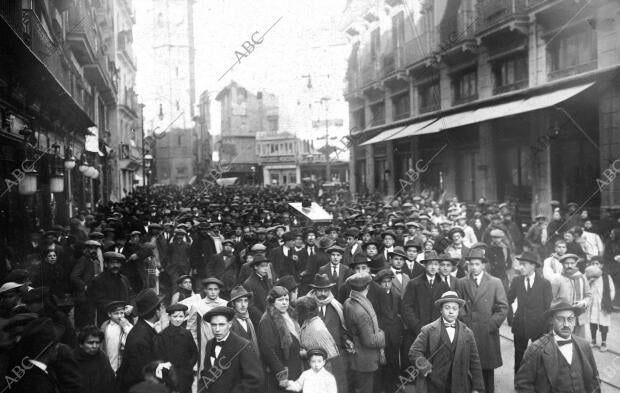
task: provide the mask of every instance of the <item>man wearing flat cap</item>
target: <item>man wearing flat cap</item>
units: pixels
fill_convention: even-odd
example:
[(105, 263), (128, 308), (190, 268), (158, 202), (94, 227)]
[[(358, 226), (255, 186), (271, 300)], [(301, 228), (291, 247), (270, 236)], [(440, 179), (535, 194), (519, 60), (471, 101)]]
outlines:
[(93, 279), (90, 287), (88, 293), (94, 302), (97, 314), (96, 316), (97, 322), (97, 326), (101, 325), (107, 318), (106, 306), (111, 302), (117, 300), (123, 301), (130, 303), (133, 298), (134, 293), (129, 281), (125, 276), (120, 273), (121, 266), (125, 261), (125, 255), (111, 251), (103, 254), (105, 271)]
[(355, 352), (350, 357), (350, 367), (352, 371), (351, 385), (355, 393), (372, 393), (374, 388), (374, 376), (380, 364), (385, 362), (385, 334), (379, 327), (377, 316), (371, 303), (367, 298), (368, 288), (372, 281), (372, 277), (367, 273), (357, 273), (346, 279), (351, 289), (350, 297), (344, 302), (344, 314), (346, 323), (354, 345)]
[(538, 255), (527, 250), (517, 259), (520, 263), (520, 270), (521, 274), (512, 280), (507, 296), (509, 307), (517, 299), (518, 305), (511, 324), (514, 338), (515, 356), (515, 375), (518, 370), (524, 353), (529, 341), (533, 342), (544, 334), (547, 326), (544, 314), (549, 308), (552, 298), (551, 283), (536, 269), (542, 267)]
[(468, 392), (475, 393), (484, 391), (484, 386), (479, 355), (474, 334), (466, 325), (456, 318), (466, 302), (453, 291), (447, 291), (433, 303), (440, 311), (440, 317), (431, 323), (424, 326), (412, 346), (408, 354), (410, 363), (415, 366), (418, 373), (416, 380), (416, 388), (431, 393), (456, 392)]
[(585, 339), (586, 331), (585, 327), (589, 322), (586, 310), (590, 307), (592, 296), (590, 286), (584, 274), (579, 271), (578, 264), (580, 260), (579, 256), (570, 253), (564, 255), (559, 259), (563, 267), (562, 275), (558, 277), (551, 283), (552, 289), (552, 295), (554, 299), (560, 297), (568, 300), (574, 306), (580, 309), (581, 313), (577, 318), (575, 323), (574, 334)]
[(544, 316), (551, 322), (553, 327), (551, 331), (529, 345), (523, 357), (520, 368), (515, 376), (515, 390), (520, 393), (550, 393), (554, 392), (581, 393), (601, 393), (599, 374), (596, 363), (589, 343), (581, 337), (572, 334), (577, 319), (582, 309), (573, 305), (569, 300), (562, 298), (555, 298)]
[(334, 296), (338, 296), (340, 290), (343, 286), (347, 277), (351, 274), (350, 268), (341, 263), (345, 251), (341, 246), (333, 245), (326, 250), (326, 252), (330, 259), (329, 263), (319, 268), (318, 274), (326, 274), (329, 278), (330, 282), (336, 284), (330, 288)]
[(82, 255), (72, 269), (70, 276), (70, 281), (74, 290), (74, 305), (75, 327), (80, 328), (87, 325), (94, 324), (95, 318), (95, 309), (90, 296), (87, 296), (87, 291), (95, 277), (102, 273), (104, 264), (100, 261), (99, 256), (101, 246), (100, 242), (93, 240), (87, 240), (84, 244), (84, 250)]
[(204, 369), (199, 375), (198, 390), (210, 393), (232, 393), (236, 392), (259, 393), (264, 391), (264, 377), (262, 369), (262, 364), (251, 342), (231, 331), (235, 311), (228, 307), (216, 307), (204, 315), (205, 323), (209, 323), (214, 335), (207, 344), (203, 359)]
[(255, 327), (249, 315), (249, 308), (251, 304), (253, 296), (253, 292), (249, 292), (242, 286), (237, 286), (232, 289), (230, 297), (229, 305), (236, 312), (232, 321), (231, 331), (252, 343), (257, 354), (259, 354), (258, 340)]
[(486, 269), (489, 274), (500, 279), (506, 291), (508, 288), (508, 270), (512, 268), (512, 260), (513, 258), (511, 250), (506, 243), (506, 233), (500, 229), (496, 229), (490, 230), (489, 234), (491, 241), (485, 252), (488, 264)]

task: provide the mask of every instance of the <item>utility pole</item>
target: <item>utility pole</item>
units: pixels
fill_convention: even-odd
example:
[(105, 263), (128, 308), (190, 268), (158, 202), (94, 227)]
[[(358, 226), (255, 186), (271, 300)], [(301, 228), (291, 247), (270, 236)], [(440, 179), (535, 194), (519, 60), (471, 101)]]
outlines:
[(188, 43), (189, 65), (189, 85), (190, 101), (189, 99), (190, 107), (190, 119), (194, 119), (195, 93), (195, 53), (194, 30), (193, 7), (194, 0), (187, 0), (188, 24)]

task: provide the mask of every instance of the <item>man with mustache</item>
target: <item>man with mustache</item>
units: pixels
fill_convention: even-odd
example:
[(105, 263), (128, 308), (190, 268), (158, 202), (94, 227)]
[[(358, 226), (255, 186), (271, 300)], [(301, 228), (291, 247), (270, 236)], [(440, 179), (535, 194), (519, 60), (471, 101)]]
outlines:
[(589, 343), (585, 340), (572, 334), (573, 329), (580, 313), (582, 308), (572, 305), (568, 299), (558, 298), (552, 301), (549, 309), (544, 316), (552, 321), (553, 330), (532, 343), (526, 350), (519, 370), (515, 376), (515, 388), (519, 393), (576, 392), (586, 392), (601, 393), (600, 385), (596, 363)]
[(578, 263), (580, 259), (577, 255), (569, 253), (564, 255), (560, 258), (563, 268), (562, 276), (556, 278), (552, 283), (552, 294), (554, 299), (560, 297), (568, 300), (572, 305), (580, 310), (581, 315), (575, 319), (574, 334), (585, 339), (586, 330), (585, 328), (588, 323), (587, 310), (591, 302), (591, 291), (587, 278), (578, 270)]
[[(129, 304), (133, 296), (133, 292), (129, 280), (125, 276), (120, 273), (121, 265), (126, 259), (124, 255), (119, 253), (110, 251), (103, 254), (104, 260), (104, 271), (92, 280), (89, 292), (95, 304), (97, 315), (97, 326), (99, 326), (108, 318), (106, 310), (106, 306), (113, 301), (123, 301)], [(128, 307), (126, 313), (131, 312)]]

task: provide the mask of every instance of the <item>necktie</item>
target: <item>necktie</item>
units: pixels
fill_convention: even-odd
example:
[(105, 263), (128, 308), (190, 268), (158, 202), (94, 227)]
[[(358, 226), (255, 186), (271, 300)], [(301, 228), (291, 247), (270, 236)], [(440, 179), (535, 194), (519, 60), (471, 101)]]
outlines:
[(325, 306), (321, 306), (321, 311), (322, 319), (325, 319), (325, 314), (326, 316), (325, 310)]
[(529, 291), (531, 288), (530, 282), (530, 278), (528, 276), (526, 279), (526, 292), (530, 292)]
[(445, 277), (445, 282), (446, 282), (449, 287), (450, 285), (450, 279), (449, 281), (450, 276), (449, 275)]
[(444, 322), (444, 327), (447, 328), (454, 328), (456, 327), (456, 323), (454, 322), (450, 323), (446, 322)]
[(570, 339), (566, 340), (558, 340), (557, 342), (558, 346), (562, 346), (564, 345), (571, 344), (572, 342), (572, 340)]
[(433, 282), (434, 282), (433, 278), (429, 278), (429, 282), (430, 286), (433, 286)]
[(333, 267), (333, 271), (332, 275), (334, 278), (338, 278), (337, 268), (335, 267)]
[(310, 247), (310, 256), (314, 256), (314, 247)]

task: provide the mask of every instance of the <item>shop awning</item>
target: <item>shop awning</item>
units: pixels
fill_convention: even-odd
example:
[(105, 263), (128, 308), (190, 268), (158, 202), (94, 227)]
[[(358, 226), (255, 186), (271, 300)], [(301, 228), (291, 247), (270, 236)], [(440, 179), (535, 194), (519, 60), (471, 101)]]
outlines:
[(372, 144), (384, 141), (388, 139), (389, 137), (398, 133), (399, 133), (407, 127), (404, 126), (401, 126), (397, 127), (386, 130), (383, 131), (374, 137), (363, 143), (359, 146), (363, 146)]
[(419, 131), (431, 124), (437, 120), (435, 117), (431, 119), (422, 121), (411, 124), (407, 126), (401, 131), (388, 137), (384, 140), (389, 140), (403, 138), (411, 136), (415, 134)]
[(594, 82), (563, 89), (559, 89), (551, 92), (535, 95), (525, 99), (521, 99), (491, 106), (484, 107), (464, 112), (456, 113), (439, 118), (437, 121), (422, 129), (413, 135), (421, 135), (435, 133), (447, 129), (459, 127), (499, 118), (523, 113), (546, 108), (556, 105), (580, 93), (594, 84)]

